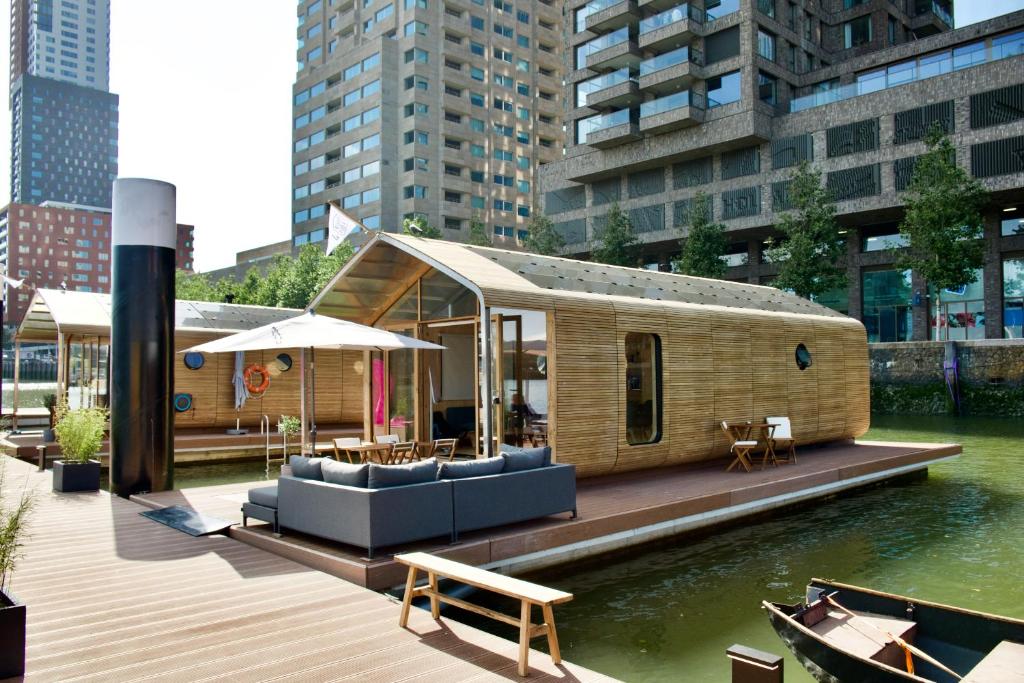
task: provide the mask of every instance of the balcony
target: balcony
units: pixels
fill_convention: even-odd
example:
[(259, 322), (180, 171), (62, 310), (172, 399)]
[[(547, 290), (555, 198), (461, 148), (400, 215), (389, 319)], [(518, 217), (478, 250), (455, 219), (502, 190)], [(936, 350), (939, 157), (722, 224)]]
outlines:
[(945, 3), (934, 0), (914, 0), (914, 14), (911, 27), (916, 31), (923, 29), (932, 29), (934, 33), (953, 28), (954, 23), (951, 11)]
[(642, 20), (639, 25), (639, 44), (642, 49), (650, 49), (655, 50), (673, 48), (688, 44), (697, 36), (704, 20), (704, 15), (703, 11), (688, 4), (682, 4), (666, 10)]
[(639, 128), (641, 132), (653, 134), (692, 126), (702, 123), (704, 119), (705, 101), (701, 94), (687, 90), (642, 103), (640, 109)]
[(639, 48), (629, 31), (629, 27), (623, 27), (613, 32), (602, 36), (577, 47), (576, 60), (578, 69), (586, 68), (601, 71), (618, 69), (625, 66), (634, 66), (640, 62)]
[(635, 109), (624, 109), (609, 114), (601, 115), (579, 120), (577, 124), (577, 144), (586, 144), (600, 149), (617, 146), (628, 142), (640, 139)]
[(608, 107), (622, 108), (627, 107), (640, 101), (639, 91), (636, 79), (632, 76), (629, 68), (625, 67), (618, 70), (576, 84), (576, 106), (597, 108)]
[[(582, 9), (587, 11), (582, 20), (577, 13), (577, 32), (584, 30), (596, 32), (605, 32), (623, 27), (638, 19), (637, 0), (592, 0)], [(584, 26), (579, 29), (581, 21)]]
[(701, 51), (685, 46), (640, 62), (639, 73), (639, 86), (640, 90), (661, 94), (688, 88), (694, 80), (703, 78), (703, 57)]

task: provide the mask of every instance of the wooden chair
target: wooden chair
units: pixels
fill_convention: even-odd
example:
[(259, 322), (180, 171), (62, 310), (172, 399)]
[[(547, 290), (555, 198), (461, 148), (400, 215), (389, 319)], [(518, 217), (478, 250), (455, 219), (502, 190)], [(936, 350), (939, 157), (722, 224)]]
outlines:
[(455, 438), (448, 438), (446, 439), (437, 439), (432, 442), (430, 452), (428, 457), (433, 457), (439, 459), (447, 459), (450, 463), (454, 458), (459, 439)]
[(728, 467), (726, 471), (731, 471), (738, 463), (748, 472), (752, 470), (750, 457), (751, 453), (757, 446), (758, 442), (755, 440), (739, 440), (735, 431), (726, 421), (721, 421), (721, 427), (731, 444), (730, 453), (734, 455), (734, 459)]
[[(765, 417), (765, 423), (776, 425), (771, 439), (773, 451), (774, 449), (777, 462), (785, 462), (796, 463), (795, 444), (796, 441), (792, 434), (792, 429), (790, 419), (784, 416), (778, 417)], [(782, 453), (778, 450), (781, 446), (783, 450)]]
[(333, 439), (334, 453), (334, 458), (340, 462), (342, 453), (347, 457), (349, 463), (355, 463), (352, 456), (352, 451), (348, 450), (353, 447), (361, 446), (361, 439), (357, 437), (343, 437)]
[(418, 447), (415, 441), (409, 441), (407, 442), (400, 442), (392, 444), (390, 454), (386, 464), (400, 464), (407, 460), (411, 462), (420, 459)]
[(381, 444), (396, 444), (400, 442), (400, 440), (397, 434), (384, 434), (382, 435), (376, 435), (375, 438), (376, 443)]

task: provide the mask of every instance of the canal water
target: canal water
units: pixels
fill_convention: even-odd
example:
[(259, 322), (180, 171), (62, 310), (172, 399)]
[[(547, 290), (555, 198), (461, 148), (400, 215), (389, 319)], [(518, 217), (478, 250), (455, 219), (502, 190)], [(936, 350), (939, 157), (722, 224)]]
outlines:
[(875, 416), (867, 440), (961, 442), (964, 455), (931, 468), (927, 479), (869, 489), (705, 537), (661, 544), (594, 562), (565, 566), (524, 577), (574, 593), (576, 599), (555, 609), (563, 655), (569, 661), (627, 681), (729, 681), (730, 663), (723, 652), (736, 642), (785, 656), (786, 682), (813, 681), (773, 632), (759, 601), (797, 602), (802, 599), (805, 583), (812, 577), (821, 577), (1024, 619), (1024, 475), (1024, 423), (1017, 419)]

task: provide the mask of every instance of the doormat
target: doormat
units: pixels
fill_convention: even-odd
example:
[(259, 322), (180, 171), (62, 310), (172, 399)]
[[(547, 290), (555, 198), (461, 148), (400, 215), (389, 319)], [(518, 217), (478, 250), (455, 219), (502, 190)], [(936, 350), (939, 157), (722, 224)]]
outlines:
[(222, 532), (232, 526), (234, 522), (211, 516), (202, 514), (190, 508), (176, 505), (159, 509), (144, 511), (139, 514), (143, 516), (172, 528), (196, 537)]

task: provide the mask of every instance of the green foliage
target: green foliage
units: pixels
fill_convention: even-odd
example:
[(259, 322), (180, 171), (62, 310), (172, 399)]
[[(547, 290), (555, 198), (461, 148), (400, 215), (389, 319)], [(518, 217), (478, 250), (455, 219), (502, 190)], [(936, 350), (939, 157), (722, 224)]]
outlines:
[[(921, 384), (871, 381), (871, 411), (880, 414), (924, 415), (953, 415), (955, 409), (944, 382), (931, 382)], [(1024, 386), (1005, 384), (983, 384), (961, 383), (960, 388), (961, 409), (963, 415), (1006, 417), (1024, 417)]]
[(301, 425), (300, 419), (295, 416), (281, 415), (278, 425), (278, 432), (290, 436), (296, 434), (300, 431)]
[(615, 202), (607, 212), (604, 230), (601, 236), (601, 245), (592, 251), (592, 260), (596, 262), (619, 266), (638, 267), (640, 259), (640, 243), (629, 218), (619, 207)]
[(442, 234), (440, 229), (430, 224), (424, 216), (415, 216), (403, 219), (403, 234), (419, 237), (433, 239), (440, 239)]
[(490, 236), (487, 232), (485, 224), (480, 219), (478, 214), (474, 214), (470, 221), (470, 225), (468, 237), (468, 243), (472, 245), (481, 246), (491, 246), (492, 244)]
[(896, 252), (898, 265), (915, 271), (939, 292), (973, 283), (976, 279), (974, 271), (983, 266), (983, 222), (981, 210), (988, 200), (988, 192), (961, 167), (956, 163), (954, 146), (938, 126), (933, 126), (925, 140), (928, 151), (917, 159), (905, 200), (905, 216), (899, 232), (908, 238), (909, 246)]
[(711, 206), (709, 198), (704, 193), (699, 193), (693, 198), (690, 208), (687, 235), (681, 241), (681, 257), (672, 263), (673, 272), (708, 278), (723, 278), (727, 271), (727, 265), (723, 258), (729, 245), (724, 226), (711, 220)]
[(805, 160), (795, 169), (789, 191), (794, 210), (784, 214), (777, 227), (785, 238), (780, 242), (773, 242), (766, 253), (769, 261), (779, 265), (779, 273), (772, 285), (778, 288), (792, 291), (800, 297), (811, 298), (833, 289), (844, 287), (847, 281), (845, 268), (841, 265), (846, 252), (845, 242), (839, 232), (839, 227), (835, 219), (835, 205), (829, 193), (822, 185), (820, 172)]
[(64, 412), (54, 428), (57, 440), (61, 448), (63, 461), (68, 462), (84, 463), (96, 455), (101, 448), (108, 417), (107, 410), (100, 408), (81, 408)]
[(562, 235), (555, 230), (553, 222), (547, 216), (540, 214), (534, 214), (528, 226), (528, 235), (524, 243), (524, 247), (527, 251), (543, 255), (556, 255), (565, 247), (565, 241)]
[[(18, 559), (20, 559), (25, 536), (27, 522), (35, 501), (31, 492), (24, 488), (17, 497), (8, 497), (13, 489), (6, 486), (6, 465), (0, 461), (0, 589), (6, 590)], [(9, 456), (0, 456), (1, 460)]]
[(251, 269), (241, 283), (226, 277), (212, 284), (206, 274), (190, 274), (178, 270), (176, 274), (176, 299), (279, 307), (304, 308), (339, 270), (348, 262), (354, 252), (352, 245), (345, 241), (337, 247), (330, 256), (326, 255), (321, 244), (307, 244), (301, 248), (297, 257), (282, 255), (276, 257), (264, 276), (256, 268)]

